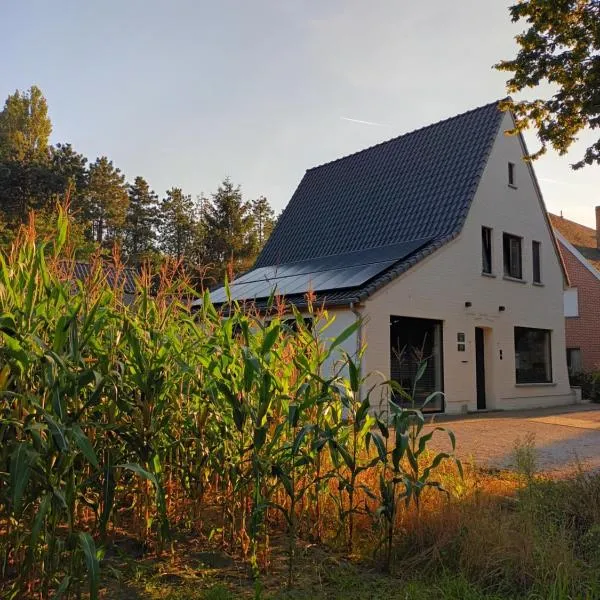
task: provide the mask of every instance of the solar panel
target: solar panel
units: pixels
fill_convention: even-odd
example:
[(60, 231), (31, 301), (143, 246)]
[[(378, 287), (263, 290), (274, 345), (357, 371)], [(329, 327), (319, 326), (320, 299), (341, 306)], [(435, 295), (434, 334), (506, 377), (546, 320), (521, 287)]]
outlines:
[[(269, 297), (274, 289), (277, 294), (287, 296), (305, 293), (309, 291), (320, 292), (353, 288), (361, 286), (397, 262), (406, 258), (429, 242), (431, 238), (410, 241), (399, 244), (301, 262), (255, 269), (245, 274), (230, 285), (231, 299), (236, 300), (251, 300)], [(211, 292), (211, 298), (214, 303), (223, 303), (227, 301), (224, 287)]]

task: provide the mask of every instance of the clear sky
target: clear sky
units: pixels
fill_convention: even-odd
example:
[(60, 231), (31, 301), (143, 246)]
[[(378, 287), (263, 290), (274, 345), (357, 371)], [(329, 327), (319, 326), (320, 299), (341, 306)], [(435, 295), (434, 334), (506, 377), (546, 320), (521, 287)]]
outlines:
[[(504, 96), (506, 75), (490, 68), (497, 60), (514, 57), (517, 27), (510, 22), (505, 0), (473, 0), (413, 2), (396, 0), (34, 0), (1, 0), (2, 34), (0, 38), (0, 98), (36, 83), (48, 99), (53, 126), (52, 142), (68, 141), (91, 160), (105, 153), (130, 179), (142, 174), (161, 197), (174, 184), (195, 195), (214, 191), (225, 175), (241, 185), (246, 198), (266, 195), (277, 210), (284, 208), (306, 169)], [(548, 208), (587, 225), (594, 225), (593, 206), (600, 203), (600, 167), (591, 167), (575, 172), (568, 166), (581, 155), (589, 134), (566, 158), (550, 154), (534, 164)], [(534, 137), (527, 137), (530, 149), (536, 146)]]

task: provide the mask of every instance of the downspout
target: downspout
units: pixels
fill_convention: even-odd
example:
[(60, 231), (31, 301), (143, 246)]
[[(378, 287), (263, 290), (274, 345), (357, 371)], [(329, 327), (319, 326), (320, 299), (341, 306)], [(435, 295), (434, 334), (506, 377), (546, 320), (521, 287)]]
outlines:
[[(362, 349), (363, 331), (363, 323), (362, 316), (358, 308), (359, 303), (352, 301), (350, 303), (350, 309), (355, 316), (359, 324), (356, 334), (356, 357), (359, 356)], [(359, 378), (362, 378), (362, 359), (359, 365)], [(362, 388), (359, 392), (359, 397), (362, 402)]]

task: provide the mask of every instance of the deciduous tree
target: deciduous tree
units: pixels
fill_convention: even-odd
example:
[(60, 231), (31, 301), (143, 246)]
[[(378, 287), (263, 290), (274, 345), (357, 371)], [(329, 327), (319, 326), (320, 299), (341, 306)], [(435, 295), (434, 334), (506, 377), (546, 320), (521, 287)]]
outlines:
[[(546, 98), (506, 102), (506, 107), (511, 108), (516, 116), (516, 132), (531, 126), (535, 127), (542, 147), (530, 157), (534, 159), (545, 153), (549, 145), (561, 154), (565, 154), (580, 132), (586, 128), (593, 130), (600, 129), (600, 0), (522, 0), (509, 8), (512, 22), (526, 21), (528, 27), (515, 38), (520, 48), (515, 59), (501, 61), (494, 68), (513, 73), (507, 84), (509, 93), (520, 92), (529, 88), (536, 88), (543, 83), (550, 83), (550, 91)], [(600, 139), (588, 147), (581, 159), (572, 166), (576, 169), (593, 163), (600, 164)]]
[(47, 102), (40, 89), (36, 86), (31, 86), (27, 93), (18, 90), (7, 98), (3, 109), (0, 113), (0, 158), (4, 160), (29, 161), (46, 161), (50, 134), (52, 130), (51, 122), (48, 116)]

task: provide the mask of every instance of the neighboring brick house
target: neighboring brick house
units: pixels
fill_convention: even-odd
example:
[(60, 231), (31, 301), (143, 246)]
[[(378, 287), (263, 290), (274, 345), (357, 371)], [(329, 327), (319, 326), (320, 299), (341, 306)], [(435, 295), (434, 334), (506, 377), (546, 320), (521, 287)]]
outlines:
[(600, 205), (596, 209), (596, 229), (591, 228), (553, 214), (548, 215), (553, 225), (570, 281), (570, 288), (565, 291), (565, 304), (567, 361), (570, 373), (595, 371), (600, 370)]

